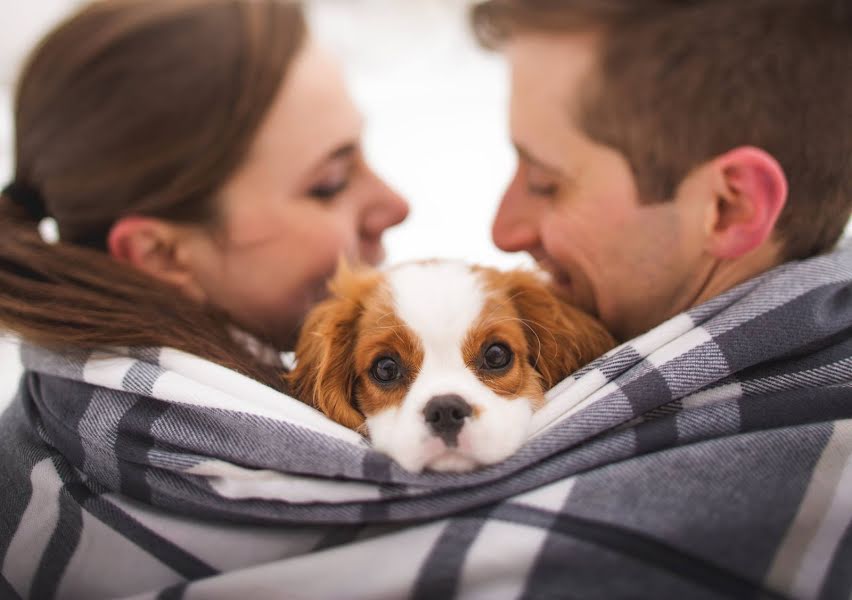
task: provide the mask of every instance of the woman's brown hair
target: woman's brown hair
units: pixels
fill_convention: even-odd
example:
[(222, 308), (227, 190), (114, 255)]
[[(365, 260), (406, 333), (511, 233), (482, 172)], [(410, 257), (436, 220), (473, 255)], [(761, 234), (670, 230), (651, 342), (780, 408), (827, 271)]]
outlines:
[[(279, 388), (283, 385), (273, 368), (262, 365), (234, 340), (227, 316), (183, 298), (176, 290), (112, 259), (105, 248), (110, 227), (123, 216), (139, 215), (214, 228), (217, 223), (217, 192), (243, 161), (254, 136), (284, 81), (286, 70), (304, 42), (305, 24), (300, 5), (280, 0), (100, 0), (87, 5), (51, 32), (32, 53), (21, 74), (15, 104), (15, 192), (0, 198), (0, 326), (33, 343), (50, 348), (171, 347), (204, 357)], [(38, 220), (45, 214), (56, 220), (60, 242), (45, 244), (38, 232)]]

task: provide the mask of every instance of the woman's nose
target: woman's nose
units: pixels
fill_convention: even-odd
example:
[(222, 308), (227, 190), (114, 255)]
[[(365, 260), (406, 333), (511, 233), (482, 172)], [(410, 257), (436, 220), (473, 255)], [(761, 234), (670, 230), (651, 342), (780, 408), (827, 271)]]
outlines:
[(386, 184), (376, 179), (376, 190), (371, 194), (370, 201), (363, 214), (361, 228), (362, 235), (367, 238), (378, 238), (387, 229), (404, 221), (409, 213), (409, 206), (406, 200), (399, 195)]
[(507, 252), (532, 251), (539, 245), (538, 221), (534, 206), (529, 205), (531, 200), (518, 193), (517, 184), (514, 180), (503, 197), (492, 225), (492, 238), (495, 245), (500, 249)]

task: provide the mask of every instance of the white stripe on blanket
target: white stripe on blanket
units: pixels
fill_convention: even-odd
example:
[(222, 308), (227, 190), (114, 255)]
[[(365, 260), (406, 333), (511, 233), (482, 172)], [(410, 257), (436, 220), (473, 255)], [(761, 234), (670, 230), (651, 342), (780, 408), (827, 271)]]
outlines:
[(189, 469), (187, 473), (206, 477), (208, 482), (221, 496), (232, 499), (253, 499), (276, 500), (296, 504), (302, 504), (368, 501), (381, 499), (379, 488), (375, 485), (298, 476), (262, 469), (246, 469), (230, 463), (211, 459)]

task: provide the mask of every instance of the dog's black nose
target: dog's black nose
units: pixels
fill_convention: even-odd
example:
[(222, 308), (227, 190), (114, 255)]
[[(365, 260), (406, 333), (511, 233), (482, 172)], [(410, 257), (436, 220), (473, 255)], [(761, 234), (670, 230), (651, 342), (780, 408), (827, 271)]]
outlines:
[(426, 423), (434, 434), (443, 439), (447, 446), (453, 447), (457, 445), (457, 436), (464, 424), (465, 419), (472, 414), (472, 407), (459, 395), (451, 394), (432, 397), (426, 405), (423, 412)]

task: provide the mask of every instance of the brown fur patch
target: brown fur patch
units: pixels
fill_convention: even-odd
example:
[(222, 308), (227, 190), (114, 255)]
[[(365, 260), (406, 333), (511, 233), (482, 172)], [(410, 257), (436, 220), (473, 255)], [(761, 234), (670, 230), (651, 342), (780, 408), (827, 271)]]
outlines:
[(309, 313), (296, 346), (297, 366), (286, 378), (295, 397), (313, 406), (340, 424), (353, 429), (359, 429), (364, 423), (364, 415), (352, 405), (352, 395), (356, 385), (355, 354), (356, 332), (361, 316), (382, 288), (383, 277), (379, 272), (369, 269), (352, 270), (342, 264), (330, 285), (331, 297), (322, 302)]
[[(383, 289), (371, 305), (366, 307), (358, 325), (357, 340), (355, 351), (356, 391), (357, 404), (362, 413), (369, 416), (391, 407), (400, 405), (422, 366), (424, 353), (420, 340), (399, 318), (394, 311), (390, 293)], [(380, 357), (389, 357), (397, 360), (402, 369), (402, 376), (395, 384), (383, 385), (375, 381), (370, 374), (373, 363)]]
[[(527, 345), (526, 359), (528, 363), (539, 375), (543, 392), (551, 388), (570, 374), (615, 346), (615, 341), (600, 322), (557, 296), (535, 272), (519, 270), (504, 272), (479, 266), (476, 270), (483, 279), (487, 291), (503, 299), (504, 306), (511, 305), (518, 319), (517, 324), (522, 329)], [(506, 315), (507, 308), (500, 308)]]
[[(340, 424), (358, 430), (364, 425), (365, 417), (402, 402), (411, 383), (422, 365), (423, 351), (417, 338), (395, 315), (384, 277), (379, 271), (371, 269), (350, 269), (342, 264), (329, 286), (332, 296), (313, 309), (308, 316), (296, 346), (297, 366), (286, 378), (297, 398), (313, 406)], [(384, 386), (374, 381), (370, 375), (373, 362), (383, 356), (399, 359), (403, 368), (403, 377), (396, 384)]]
[[(542, 403), (544, 390), (540, 378), (527, 359), (529, 352), (529, 346), (524, 330), (524, 326), (509, 296), (502, 290), (492, 290), (478, 321), (472, 326), (463, 344), (462, 352), (465, 363), (477, 376), (482, 382), (500, 396), (511, 399), (523, 396), (533, 399), (534, 404)], [(496, 343), (502, 344), (511, 350), (513, 357), (510, 367), (501, 371), (495, 371), (484, 368), (484, 354), (487, 348)]]

